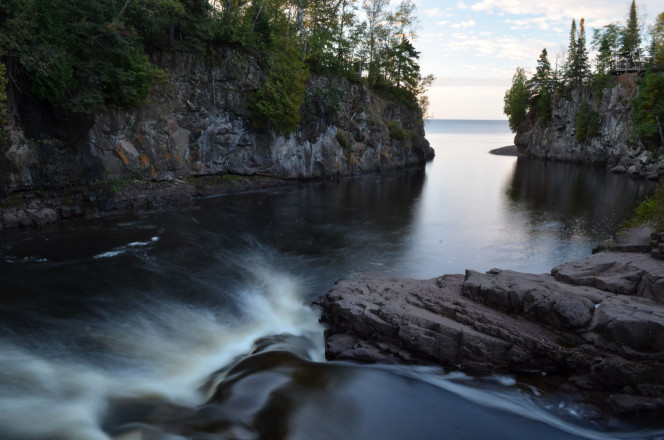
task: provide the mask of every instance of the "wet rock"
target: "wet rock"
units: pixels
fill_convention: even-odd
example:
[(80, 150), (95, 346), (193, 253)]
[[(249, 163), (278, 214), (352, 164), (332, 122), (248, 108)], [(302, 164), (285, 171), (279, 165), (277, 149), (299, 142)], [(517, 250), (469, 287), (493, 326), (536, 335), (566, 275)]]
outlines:
[(6, 228), (15, 228), (20, 226), (20, 220), (18, 216), (15, 212), (6, 212), (2, 214), (2, 219), (3, 223)]
[(49, 208), (43, 208), (34, 212), (30, 213), (31, 219), (33, 223), (40, 226), (58, 221), (58, 216), (57, 212), (53, 209)]
[(619, 412), (623, 414), (633, 414), (647, 412), (664, 411), (664, 399), (660, 398), (655, 399), (644, 397), (625, 394), (615, 394), (610, 397), (610, 403), (614, 405)]

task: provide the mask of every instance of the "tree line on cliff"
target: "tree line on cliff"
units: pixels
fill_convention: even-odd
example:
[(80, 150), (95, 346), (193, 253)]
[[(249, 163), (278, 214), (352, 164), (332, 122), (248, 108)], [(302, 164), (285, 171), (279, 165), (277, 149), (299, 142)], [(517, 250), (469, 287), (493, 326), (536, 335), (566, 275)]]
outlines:
[[(8, 0), (0, 3), (0, 69), (19, 92), (29, 92), (38, 99), (56, 107), (80, 113), (93, 113), (109, 106), (134, 107), (146, 97), (151, 84), (165, 79), (165, 73), (150, 62), (149, 53), (167, 50), (196, 52), (204, 56), (214, 57), (216, 47), (231, 44), (258, 58), (267, 76), (263, 87), (253, 93), (249, 103), (257, 127), (270, 127), (284, 133), (292, 132), (299, 121), (306, 83), (311, 73), (345, 77), (367, 85), (395, 100), (414, 106), (427, 106), (423, 92), (434, 78), (421, 74), (418, 62), (419, 52), (414, 48), (416, 18), (414, 0), (404, 0), (394, 8), (388, 0)], [(6, 99), (6, 84), (0, 79), (0, 109)]]
[[(656, 72), (664, 67), (664, 11), (658, 15), (655, 22), (648, 30), (649, 42), (644, 42), (642, 38), (643, 25), (638, 20), (636, 2), (632, 0), (625, 24), (612, 23), (593, 31), (591, 46), (598, 53), (592, 63), (589, 57), (584, 19), (572, 20), (568, 50), (557, 56), (552, 67), (546, 47), (542, 52), (537, 62), (535, 73), (529, 77), (524, 67), (518, 67), (513, 77), (511, 88), (506, 91), (504, 99), (504, 113), (508, 116), (509, 126), (516, 133), (529, 111), (533, 110), (542, 121), (549, 121), (552, 115), (552, 100), (558, 98), (568, 98), (573, 90), (590, 90), (594, 100), (601, 100), (602, 90), (613, 85), (617, 74), (621, 72), (637, 71), (643, 73), (638, 95), (634, 100), (634, 135), (651, 148), (664, 144), (664, 139), (660, 139), (660, 121), (664, 123), (664, 76)], [(583, 100), (576, 116), (575, 139), (581, 143), (600, 135), (600, 118), (589, 101)]]

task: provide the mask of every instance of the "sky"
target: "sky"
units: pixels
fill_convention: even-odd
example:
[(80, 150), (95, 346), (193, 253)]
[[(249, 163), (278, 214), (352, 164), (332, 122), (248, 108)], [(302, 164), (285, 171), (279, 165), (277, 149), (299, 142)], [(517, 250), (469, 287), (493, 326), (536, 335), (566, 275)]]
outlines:
[[(569, 44), (569, 35), (572, 18), (585, 18), (587, 43), (592, 39), (592, 29), (616, 22), (625, 24), (632, 0), (476, 0), (450, 1), (416, 0), (419, 23), (416, 47), (420, 52), (421, 73), (436, 75), (436, 80), (429, 90), (430, 117), (440, 119), (507, 119), (502, 112), (504, 92), (511, 86), (512, 76), (518, 66), (533, 72), (543, 47), (547, 49), (550, 63), (554, 66), (556, 56), (562, 54)], [(659, 13), (664, 12), (664, 0), (636, 0), (640, 23), (652, 24)]]

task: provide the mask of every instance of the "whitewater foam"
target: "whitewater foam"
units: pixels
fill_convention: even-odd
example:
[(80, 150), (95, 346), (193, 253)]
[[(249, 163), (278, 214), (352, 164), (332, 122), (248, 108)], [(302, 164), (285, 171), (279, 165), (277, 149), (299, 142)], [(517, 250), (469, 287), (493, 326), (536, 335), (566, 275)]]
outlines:
[(206, 391), (203, 387), (211, 374), (250, 351), (256, 339), (277, 334), (289, 334), (311, 338), (316, 348), (310, 351), (313, 359), (323, 359), (322, 329), (316, 312), (303, 304), (300, 281), (267, 265), (254, 265), (250, 270), (253, 281), (235, 294), (238, 300), (239, 313), (233, 316), (211, 309), (171, 301), (139, 303), (132, 313), (116, 314), (104, 322), (88, 322), (81, 325), (81, 330), (112, 362), (104, 363), (85, 358), (85, 353), (29, 351), (14, 345), (9, 341), (1, 341), (0, 368), (0, 433), (19, 439), (50, 437), (77, 440), (109, 440), (108, 435), (99, 427), (112, 399), (137, 398), (161, 399), (188, 406), (200, 405), (206, 400)]

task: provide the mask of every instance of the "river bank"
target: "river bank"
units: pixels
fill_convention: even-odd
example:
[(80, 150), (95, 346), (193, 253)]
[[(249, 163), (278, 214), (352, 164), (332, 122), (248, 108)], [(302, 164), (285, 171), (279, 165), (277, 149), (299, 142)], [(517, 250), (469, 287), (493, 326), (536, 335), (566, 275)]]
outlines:
[(227, 175), (209, 176), (163, 181), (155, 181), (132, 179), (119, 179), (101, 182), (84, 187), (70, 188), (65, 191), (54, 193), (34, 192), (27, 194), (21, 194), (20, 198), (10, 198), (0, 209), (0, 230), (13, 228), (42, 226), (62, 220), (138, 210), (154, 209), (171, 204), (185, 203), (198, 198), (226, 195), (249, 191), (296, 185), (299, 181), (262, 176)]
[(434, 364), (475, 375), (512, 374), (563, 379), (561, 389), (579, 394), (578, 403), (590, 413), (614, 412), (622, 416), (646, 413), (664, 414), (664, 380), (660, 374), (664, 364), (664, 262), (650, 254), (650, 229), (643, 227), (629, 231), (608, 248), (585, 259), (555, 266), (550, 274), (537, 275), (494, 269), (484, 274), (470, 270), (463, 275), (446, 275), (423, 281), (399, 278), (383, 279), (360, 279), (339, 281), (318, 302), (323, 309), (323, 321), (329, 325), (326, 335), (326, 354), (327, 358), (376, 363)]

